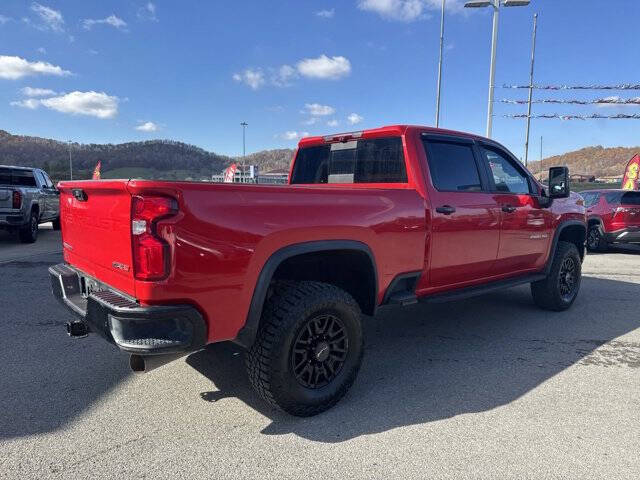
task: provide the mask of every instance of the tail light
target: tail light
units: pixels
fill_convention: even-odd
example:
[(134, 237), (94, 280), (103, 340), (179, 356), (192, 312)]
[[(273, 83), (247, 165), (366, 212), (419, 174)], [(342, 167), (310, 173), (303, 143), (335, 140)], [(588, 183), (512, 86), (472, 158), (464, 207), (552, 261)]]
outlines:
[(13, 191), (12, 200), (12, 208), (15, 209), (20, 209), (22, 200), (22, 196), (20, 191)]
[(156, 225), (159, 220), (176, 214), (178, 210), (176, 200), (168, 197), (134, 196), (132, 200), (132, 237), (134, 270), (135, 278), (147, 281), (162, 279), (167, 276), (169, 269), (169, 248), (166, 242), (156, 234)]

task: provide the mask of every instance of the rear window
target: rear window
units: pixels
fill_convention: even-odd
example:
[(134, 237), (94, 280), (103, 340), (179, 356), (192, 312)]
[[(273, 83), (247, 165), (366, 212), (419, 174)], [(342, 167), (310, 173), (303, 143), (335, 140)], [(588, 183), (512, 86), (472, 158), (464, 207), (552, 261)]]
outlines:
[(388, 137), (390, 138), (367, 139), (299, 149), (296, 159), (291, 179), (292, 184), (354, 183), (407, 183), (407, 177), (401, 137)]
[(482, 187), (477, 166), (471, 145), (436, 141), (424, 141), (430, 171), (434, 187), (440, 191), (449, 191), (466, 192), (481, 191)]
[(24, 170), (0, 168), (0, 185), (22, 186), (27, 187), (36, 187), (36, 181), (33, 172), (28, 170)]
[(623, 204), (624, 205), (640, 205), (640, 192), (632, 191), (627, 192), (609, 192), (605, 194), (605, 198), (608, 204), (615, 205)]

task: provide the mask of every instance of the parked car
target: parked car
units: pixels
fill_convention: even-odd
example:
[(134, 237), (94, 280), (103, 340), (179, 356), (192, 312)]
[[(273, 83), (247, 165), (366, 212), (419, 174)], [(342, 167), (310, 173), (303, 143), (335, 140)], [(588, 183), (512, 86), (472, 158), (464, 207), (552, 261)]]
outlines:
[(246, 348), (246, 363), (251, 384), (266, 401), (296, 416), (314, 415), (331, 407), (347, 392), (358, 372), (363, 354), (362, 313), (373, 315), (380, 306), (456, 300), (501, 288), (530, 283), (534, 301), (542, 308), (560, 311), (570, 307), (579, 292), (587, 220), (581, 197), (570, 193), (566, 167), (551, 168), (549, 194), (511, 153), (492, 140), (463, 133), (416, 126), (392, 126), (358, 132), (301, 139), (287, 185), (252, 185), (130, 180), (60, 182), (64, 261), (49, 269), (54, 295), (79, 317), (66, 325), (72, 337), (94, 332), (129, 354), (133, 371), (147, 370), (213, 342), (232, 341)]
[(59, 207), (59, 193), (45, 171), (37, 168), (10, 166), (0, 165), (0, 228), (18, 232), (20, 240), (24, 243), (33, 243), (37, 241), (39, 223), (52, 222), (54, 230), (60, 230)]
[(613, 244), (619, 244), (640, 243), (640, 192), (616, 189), (602, 189), (581, 192), (587, 208), (588, 222), (587, 248), (591, 251), (605, 251)]

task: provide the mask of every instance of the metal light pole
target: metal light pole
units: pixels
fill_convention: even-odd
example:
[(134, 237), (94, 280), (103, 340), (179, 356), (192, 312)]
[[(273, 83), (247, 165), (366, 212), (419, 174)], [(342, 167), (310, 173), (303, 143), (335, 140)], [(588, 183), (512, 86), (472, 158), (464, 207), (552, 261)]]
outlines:
[(71, 153), (71, 140), (68, 140), (68, 150), (69, 158), (70, 176), (70, 180), (73, 180), (72, 160)]
[(525, 167), (528, 163), (528, 153), (529, 141), (530, 127), (531, 115), (532, 101), (533, 83), (534, 71), (535, 53), (536, 43), (537, 21), (538, 16), (537, 12), (534, 16), (533, 34), (532, 43), (532, 47), (531, 62), (530, 75), (529, 92), (528, 99), (527, 122), (526, 127), (525, 150)]
[(510, 7), (521, 6), (527, 6), (531, 0), (472, 0), (463, 5), (467, 8), (476, 8), (489, 6), (493, 7), (493, 24), (492, 35), (491, 58), (489, 84), (489, 92), (487, 114), (486, 138), (491, 138), (492, 130), (493, 107), (494, 99), (494, 88), (495, 70), (497, 46), (497, 40), (499, 20), (499, 14), (500, 6)]
[(441, 91), (442, 69), (443, 51), (444, 29), (445, 8), (445, 4), (446, 0), (442, 0), (441, 24), (440, 37), (440, 45), (439, 56), (438, 73), (437, 88), (436, 111), (436, 120), (435, 125), (437, 129), (439, 127), (440, 105)]
[(249, 124), (243, 121), (241, 125), (243, 129), (243, 151), (242, 166), (242, 170), (241, 177), (242, 183), (245, 183), (245, 161), (246, 151), (245, 132), (246, 128)]

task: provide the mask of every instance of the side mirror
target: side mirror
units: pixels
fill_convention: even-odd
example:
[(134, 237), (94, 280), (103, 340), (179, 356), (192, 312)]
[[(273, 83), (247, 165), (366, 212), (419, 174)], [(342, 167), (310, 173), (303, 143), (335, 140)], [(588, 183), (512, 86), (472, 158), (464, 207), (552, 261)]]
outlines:
[(567, 167), (553, 167), (549, 169), (549, 198), (567, 198), (570, 194), (569, 175), (569, 171)]

